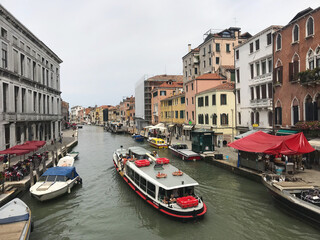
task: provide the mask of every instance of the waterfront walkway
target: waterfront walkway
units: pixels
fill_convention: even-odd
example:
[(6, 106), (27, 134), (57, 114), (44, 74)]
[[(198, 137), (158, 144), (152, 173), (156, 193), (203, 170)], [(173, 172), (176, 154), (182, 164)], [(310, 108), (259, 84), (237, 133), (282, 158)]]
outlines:
[[(55, 155), (61, 156), (66, 154), (73, 146), (77, 144), (77, 131), (70, 129), (63, 131), (62, 143), (58, 142), (53, 143), (49, 141), (47, 141), (46, 145), (37, 151), (35, 152), (41, 153), (47, 151), (49, 152), (48, 156), (48, 160), (46, 162), (46, 168), (53, 166), (53, 157), (52, 152), (56, 153)], [(19, 181), (5, 181), (4, 186), (4, 192), (0, 191), (0, 206), (1, 206), (12, 199), (21, 192), (28, 188), (30, 185), (30, 174)], [(15, 156), (10, 159), (10, 166), (12, 166), (20, 161), (28, 158), (34, 152), (30, 153), (23, 156)], [(38, 171), (38, 174), (43, 172), (43, 165), (44, 164), (40, 163)], [(34, 169), (33, 174), (34, 178), (37, 174), (37, 170)], [(2, 165), (1, 168), (2, 171)]]

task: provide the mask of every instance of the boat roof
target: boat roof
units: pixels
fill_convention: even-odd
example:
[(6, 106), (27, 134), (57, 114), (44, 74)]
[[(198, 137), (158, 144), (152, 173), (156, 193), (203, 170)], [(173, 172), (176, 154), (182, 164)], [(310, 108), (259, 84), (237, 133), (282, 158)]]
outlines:
[(188, 149), (177, 149), (182, 153), (183, 153), (187, 155), (194, 155), (199, 156), (199, 154), (192, 151)]
[[(173, 176), (172, 173), (178, 171), (179, 169), (170, 164), (163, 164), (161, 169), (154, 168), (155, 164), (155, 162), (151, 161), (153, 162), (149, 165), (151, 166), (143, 167), (137, 167), (134, 162), (127, 162), (128, 165), (136, 172), (141, 176), (142, 176), (152, 183), (161, 187), (167, 190), (175, 189), (178, 188), (191, 186), (195, 186), (199, 185), (198, 182), (197, 182), (185, 173), (184, 172), (182, 176)], [(167, 178), (158, 178), (155, 176), (159, 173), (158, 172), (167, 174)]]
[(0, 208), (0, 224), (5, 224), (26, 221), (29, 219), (29, 208), (23, 201), (18, 198), (15, 198)]
[(183, 143), (173, 143), (172, 146), (187, 146), (187, 144)]
[(151, 154), (151, 152), (141, 147), (135, 146), (137, 147), (129, 147), (128, 150), (129, 150), (133, 153), (137, 155), (146, 155), (146, 153)]
[[(65, 176), (71, 179), (73, 179), (79, 175), (77, 173), (75, 167), (51, 167), (53, 168), (49, 168), (42, 176), (47, 176), (51, 175), (58, 176)], [(73, 173), (75, 174), (72, 174)]]

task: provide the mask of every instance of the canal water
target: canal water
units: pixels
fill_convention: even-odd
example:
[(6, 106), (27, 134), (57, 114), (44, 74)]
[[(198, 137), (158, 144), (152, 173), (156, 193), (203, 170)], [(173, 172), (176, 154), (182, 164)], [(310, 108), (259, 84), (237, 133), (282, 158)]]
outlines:
[(112, 160), (112, 152), (122, 144), (125, 148), (136, 145), (152, 150), (146, 143), (136, 143), (129, 135), (116, 135), (103, 131), (102, 127), (85, 126), (79, 130), (79, 144), (74, 150), (80, 152), (80, 159), (75, 162), (77, 171), (83, 180), (83, 185), (72, 189), (71, 193), (52, 201), (41, 203), (30, 197), (28, 192), (21, 198), (31, 207), (34, 224), (34, 229), (31, 235), (31, 239), (54, 239), (158, 239), (313, 239), (319, 239), (320, 231), (310, 226), (302, 220), (296, 218), (280, 208), (273, 200), (263, 185), (233, 174), (202, 161), (198, 162), (185, 162), (175, 157), (167, 150), (159, 150), (159, 156), (170, 158), (172, 164), (185, 172), (200, 183), (198, 192), (203, 198), (208, 208), (207, 213), (203, 219), (186, 222), (174, 220), (162, 214), (143, 201), (122, 179), (115, 170)]

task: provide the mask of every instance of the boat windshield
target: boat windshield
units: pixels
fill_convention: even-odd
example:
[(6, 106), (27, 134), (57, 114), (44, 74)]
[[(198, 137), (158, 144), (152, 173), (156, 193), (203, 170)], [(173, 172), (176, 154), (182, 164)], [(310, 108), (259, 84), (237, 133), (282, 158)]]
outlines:
[(65, 182), (66, 181), (66, 177), (64, 176), (57, 176), (56, 178), (56, 182)]
[(49, 175), (48, 177), (47, 175), (47, 180), (46, 181), (50, 182), (54, 182), (56, 177), (55, 175)]
[(38, 181), (38, 182), (42, 182), (46, 181), (47, 176), (41, 176)]
[(178, 189), (168, 190), (164, 189), (160, 187), (159, 188), (159, 192), (158, 197), (159, 201), (163, 202), (165, 198), (166, 199), (170, 199), (174, 198), (174, 199), (186, 196), (194, 196), (194, 186), (189, 186), (191, 187), (176, 188)]

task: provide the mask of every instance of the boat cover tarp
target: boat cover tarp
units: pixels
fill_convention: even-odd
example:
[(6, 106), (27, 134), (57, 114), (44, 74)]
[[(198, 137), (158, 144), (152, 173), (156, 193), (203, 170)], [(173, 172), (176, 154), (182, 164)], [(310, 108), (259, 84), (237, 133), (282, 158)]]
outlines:
[(6, 224), (18, 222), (23, 221), (28, 221), (30, 216), (29, 215), (28, 207), (24, 202), (19, 199), (15, 198), (0, 208), (0, 224)]
[(229, 143), (228, 146), (232, 147), (239, 150), (248, 152), (263, 153), (275, 155), (277, 154), (290, 155), (302, 154), (311, 152), (316, 151), (309, 143), (305, 137), (302, 132), (293, 135), (283, 136), (276, 136), (265, 133), (261, 131), (259, 131), (252, 134), (241, 139), (237, 140), (232, 143)]
[(59, 176), (65, 176), (71, 179), (73, 179), (79, 175), (77, 173), (75, 167), (51, 167), (53, 168), (49, 168), (42, 176), (56, 175)]

